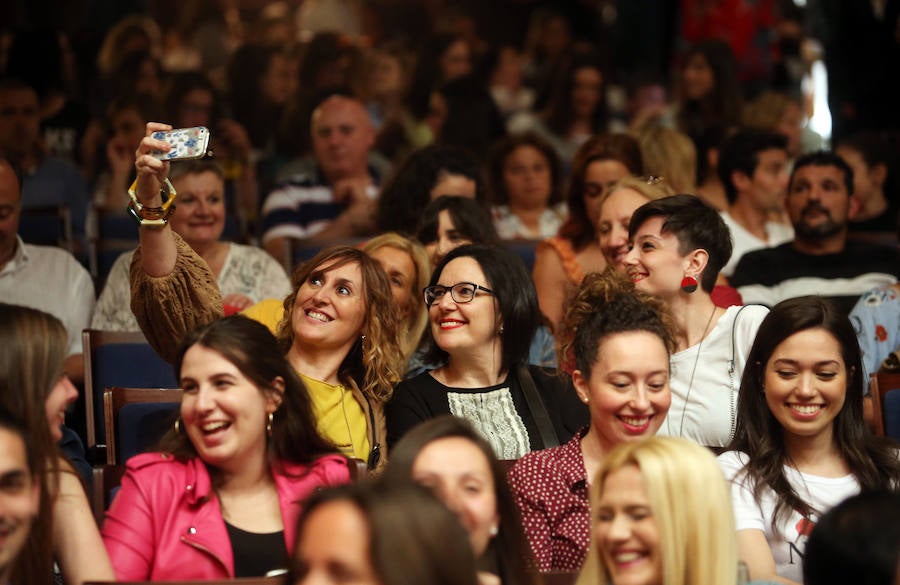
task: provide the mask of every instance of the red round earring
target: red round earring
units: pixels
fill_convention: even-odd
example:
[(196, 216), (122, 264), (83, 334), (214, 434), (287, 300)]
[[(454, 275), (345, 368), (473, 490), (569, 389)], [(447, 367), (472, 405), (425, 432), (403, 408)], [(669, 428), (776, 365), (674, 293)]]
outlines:
[(682, 280), (680, 286), (683, 291), (687, 293), (692, 293), (696, 291), (698, 287), (698, 283), (697, 279), (693, 276), (689, 275), (685, 275)]

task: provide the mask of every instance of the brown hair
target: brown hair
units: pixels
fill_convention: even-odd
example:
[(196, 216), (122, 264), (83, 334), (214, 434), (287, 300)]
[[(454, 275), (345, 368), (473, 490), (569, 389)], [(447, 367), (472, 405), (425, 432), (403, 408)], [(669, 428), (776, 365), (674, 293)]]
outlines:
[(292, 291), (284, 300), (284, 316), (278, 327), (277, 338), (282, 352), (286, 354), (293, 346), (294, 340), (292, 321), (295, 299), (300, 288), (317, 269), (326, 264), (333, 268), (352, 263), (358, 264), (362, 275), (362, 297), (367, 305), (363, 336), (350, 350), (340, 366), (338, 374), (344, 384), (354, 382), (364, 394), (380, 402), (387, 402), (393, 391), (393, 387), (402, 377), (402, 353), (398, 334), (398, 318), (387, 276), (379, 263), (362, 250), (348, 246), (334, 246), (321, 251), (311, 259), (299, 265), (292, 275)]
[(22, 583), (51, 583), (53, 574), (52, 519), (53, 497), (58, 491), (60, 467), (60, 455), (49, 429), (45, 407), (46, 399), (63, 373), (63, 367), (67, 354), (67, 336), (65, 328), (57, 318), (36, 309), (0, 303), (0, 378), (0, 405), (23, 423), (28, 432), (26, 442), (38, 466), (33, 470), (40, 487), (39, 509), (26, 545), (14, 563), (11, 582)]
[(614, 160), (621, 162), (632, 175), (642, 175), (644, 166), (643, 159), (638, 142), (632, 136), (622, 133), (606, 133), (596, 135), (587, 140), (577, 151), (574, 156), (567, 200), (569, 212), (569, 217), (559, 230), (559, 235), (572, 241), (576, 250), (582, 249), (595, 238), (595, 229), (588, 218), (584, 200), (585, 176), (590, 164), (597, 161)]

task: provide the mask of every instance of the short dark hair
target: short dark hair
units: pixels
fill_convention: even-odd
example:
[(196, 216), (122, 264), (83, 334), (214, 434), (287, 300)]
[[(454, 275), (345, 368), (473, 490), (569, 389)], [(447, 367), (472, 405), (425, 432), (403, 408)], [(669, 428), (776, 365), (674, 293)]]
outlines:
[(786, 151), (787, 145), (787, 138), (781, 134), (755, 129), (744, 129), (725, 139), (719, 151), (719, 155), (717, 171), (724, 188), (729, 203), (734, 203), (737, 199), (738, 193), (732, 181), (732, 175), (735, 171), (740, 172), (749, 177), (753, 176), (759, 163), (759, 154), (764, 151), (776, 149)]
[(519, 511), (507, 481), (506, 475), (491, 446), (467, 419), (447, 414), (421, 422), (406, 433), (391, 450), (391, 458), (384, 475), (385, 480), (391, 483), (404, 482), (411, 479), (416, 458), (425, 447), (435, 441), (447, 438), (462, 438), (471, 442), (486, 458), (494, 484), (497, 513), (500, 519), (498, 531), (484, 555), (495, 558), (483, 559), (489, 563), (496, 563), (502, 582), (521, 585), (534, 582), (523, 569), (530, 563), (522, 561), (530, 556), (523, 532)]
[(424, 209), (415, 237), (423, 244), (428, 244), (437, 240), (438, 234), (439, 216), (441, 211), (447, 211), (456, 230), (474, 243), (495, 245), (499, 245), (500, 240), (488, 210), (478, 201), (465, 197), (445, 195), (437, 198), (430, 202)]
[(509, 199), (504, 178), (504, 168), (508, 157), (517, 149), (524, 146), (530, 146), (542, 154), (546, 161), (550, 171), (551, 179), (551, 190), (547, 205), (554, 205), (562, 200), (560, 164), (558, 155), (552, 146), (544, 139), (532, 132), (526, 132), (505, 137), (496, 143), (491, 150), (487, 167), (487, 176), (491, 205), (503, 205), (508, 203)]
[(900, 552), (900, 493), (883, 490), (857, 494), (846, 499), (820, 517), (809, 537), (805, 550), (803, 565), (803, 576), (805, 585), (827, 585), (852, 582), (861, 585), (892, 585), (897, 571)]
[(816, 166), (820, 167), (831, 166), (835, 167), (842, 171), (844, 175), (844, 182), (848, 195), (854, 195), (854, 179), (852, 169), (846, 161), (835, 153), (831, 151), (820, 150), (800, 156), (794, 163), (789, 182), (788, 191), (789, 194), (796, 174), (799, 169), (809, 166)]
[(461, 175), (476, 182), (476, 200), (484, 200), (484, 188), (477, 158), (471, 151), (461, 146), (438, 144), (433, 144), (411, 152), (399, 165), (384, 186), (378, 199), (376, 222), (382, 231), (397, 231), (405, 235), (412, 235), (417, 227), (420, 217), (431, 200), (431, 192), (443, 174)]
[(316, 492), (305, 502), (297, 524), (297, 544), (292, 552), (291, 577), (285, 582), (294, 583), (303, 569), (296, 560), (296, 550), (305, 525), (315, 512), (328, 504), (342, 502), (355, 507), (366, 520), (371, 563), (379, 581), (385, 585), (408, 585), (422, 583), (438, 583), (442, 585), (476, 585), (476, 564), (468, 537), (462, 525), (454, 515), (431, 491), (410, 481), (387, 483), (381, 480), (370, 482), (361, 482), (332, 487)]
[(708, 261), (700, 279), (701, 288), (707, 292), (711, 292), (717, 279), (719, 272), (731, 257), (733, 246), (730, 231), (717, 211), (694, 195), (679, 194), (648, 202), (637, 209), (632, 216), (629, 227), (629, 238), (633, 239), (636, 232), (648, 219), (655, 217), (663, 217), (662, 232), (674, 234), (679, 242), (679, 251), (683, 256), (697, 249), (704, 249), (708, 255)]
[[(446, 255), (436, 267), (429, 282), (429, 286), (437, 284), (444, 267), (454, 259), (465, 257), (474, 259), (479, 265), (487, 280), (487, 285), (492, 291), (498, 310), (496, 326), (503, 329), (499, 334), (502, 345), (500, 371), (510, 371), (526, 362), (531, 342), (542, 321), (536, 290), (521, 258), (514, 252), (500, 245), (471, 244), (458, 247)], [(424, 363), (445, 363), (450, 356), (429, 337), (429, 348)]]

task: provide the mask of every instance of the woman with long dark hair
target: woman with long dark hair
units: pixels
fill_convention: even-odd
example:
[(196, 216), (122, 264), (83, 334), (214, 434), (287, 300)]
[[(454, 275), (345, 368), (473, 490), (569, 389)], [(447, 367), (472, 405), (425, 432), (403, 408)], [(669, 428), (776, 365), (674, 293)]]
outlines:
[(175, 372), (184, 393), (175, 427), (162, 439), (161, 452), (141, 454), (130, 459), (119, 491), (104, 521), (103, 536), (119, 580), (209, 579), (260, 576), (286, 567), (288, 555), (294, 545), (294, 529), (302, 501), (321, 486), (349, 482), (349, 471), (345, 457), (338, 455), (336, 447), (319, 434), (313, 415), (313, 405), (305, 386), (278, 348), (277, 341), (264, 325), (240, 315), (214, 321), (189, 334), (176, 355)]
[(748, 565), (751, 579), (776, 579), (791, 583), (802, 583), (803, 554), (810, 531), (820, 516), (842, 500), (862, 490), (895, 489), (900, 485), (900, 466), (895, 445), (871, 435), (863, 419), (863, 395), (865, 383), (859, 347), (850, 322), (831, 302), (819, 297), (799, 297), (778, 303), (760, 325), (742, 377), (735, 437), (719, 461), (732, 486), (741, 559)]

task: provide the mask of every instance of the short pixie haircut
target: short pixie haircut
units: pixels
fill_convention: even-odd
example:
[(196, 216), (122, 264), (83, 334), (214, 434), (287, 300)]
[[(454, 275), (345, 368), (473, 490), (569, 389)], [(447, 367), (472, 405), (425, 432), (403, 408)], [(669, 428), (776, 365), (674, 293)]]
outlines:
[(694, 195), (680, 194), (648, 202), (636, 210), (632, 216), (629, 228), (629, 238), (633, 239), (636, 232), (645, 222), (654, 217), (664, 217), (661, 232), (674, 234), (679, 242), (679, 253), (684, 255), (701, 248), (707, 252), (709, 259), (700, 279), (700, 284), (703, 290), (708, 293), (712, 291), (720, 271), (731, 257), (733, 246), (730, 231), (716, 210), (705, 203)]
[[(498, 311), (496, 326), (502, 343), (501, 371), (509, 371), (526, 362), (531, 341), (542, 321), (535, 288), (522, 260), (517, 254), (502, 246), (473, 244), (461, 246), (448, 253), (436, 267), (428, 285), (437, 285), (444, 267), (450, 262), (458, 258), (470, 257), (478, 263), (487, 280), (486, 286), (492, 290)], [(449, 359), (449, 355), (431, 340), (425, 363), (444, 363)]]

